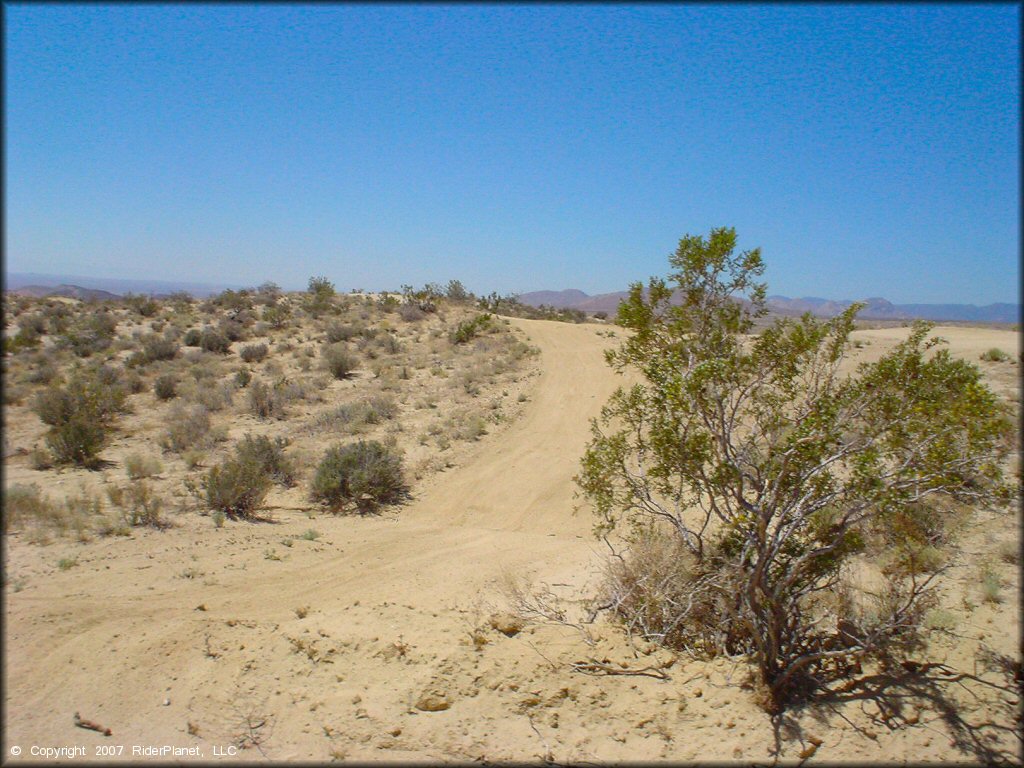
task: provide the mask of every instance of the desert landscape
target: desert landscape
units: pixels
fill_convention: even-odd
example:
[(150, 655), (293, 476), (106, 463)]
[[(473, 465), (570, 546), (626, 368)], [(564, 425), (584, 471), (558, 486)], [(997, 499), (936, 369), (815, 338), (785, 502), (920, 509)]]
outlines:
[[(773, 718), (757, 703), (751, 659), (740, 656), (701, 657), (671, 650), (624, 630), (611, 614), (593, 609), (610, 553), (594, 534), (595, 516), (574, 482), (595, 416), (622, 381), (604, 361), (627, 333), (610, 321), (562, 322), (502, 316), (466, 295), (459, 285), (393, 294), (336, 294), (328, 281), (312, 279), (309, 292), (283, 292), (271, 285), (197, 301), (185, 296), (94, 301), (6, 295), (4, 311), (4, 744), (23, 750), (10, 763), (96, 760), (486, 762), (980, 763), (1018, 762), (1021, 748), (1020, 523), (1017, 502), (973, 510), (925, 620), (925, 644), (897, 676), (866, 667), (845, 684)], [(984, 381), (1020, 415), (1020, 335), (1018, 330), (938, 325), (953, 356), (980, 366)], [(317, 485), (329, 448), (370, 444), (402, 465), (401, 487), (388, 497)], [(61, 462), (60, 420), (45, 405), (79, 376), (87, 398), (123, 394), (107, 411), (95, 454)], [(910, 333), (906, 325), (856, 329), (845, 370), (880, 358)], [(249, 461), (268, 479), (250, 499), (219, 485)], [(1019, 489), (1019, 444), (1004, 469)]]

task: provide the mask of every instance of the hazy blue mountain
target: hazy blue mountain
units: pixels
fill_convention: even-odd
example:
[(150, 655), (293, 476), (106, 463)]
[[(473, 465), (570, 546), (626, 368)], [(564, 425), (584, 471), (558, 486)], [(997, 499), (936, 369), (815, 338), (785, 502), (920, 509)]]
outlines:
[(84, 289), (102, 290), (119, 296), (126, 293), (163, 295), (184, 290), (199, 299), (219, 293), (228, 288), (237, 290), (245, 286), (237, 285), (222, 285), (182, 281), (141, 280), (33, 273), (23, 273), (9, 272), (4, 274), (4, 288), (9, 291), (30, 287), (34, 289), (41, 287), (56, 288), (63, 285), (69, 285)]
[[(983, 306), (968, 304), (895, 304), (882, 297), (871, 297), (859, 300), (867, 304), (858, 316), (863, 319), (907, 320), (916, 318), (938, 321), (1005, 323), (1016, 323), (1021, 321), (1020, 304), (996, 303)], [(540, 291), (521, 294), (517, 297), (522, 303), (533, 306), (544, 304), (564, 309), (578, 309), (590, 312), (602, 311), (614, 314), (620, 301), (628, 295), (625, 291), (591, 296), (575, 288), (561, 291)], [(852, 304), (853, 300), (836, 300), (817, 297), (790, 298), (773, 294), (767, 298), (768, 309), (775, 314), (798, 316), (806, 312), (823, 317), (834, 317)]]

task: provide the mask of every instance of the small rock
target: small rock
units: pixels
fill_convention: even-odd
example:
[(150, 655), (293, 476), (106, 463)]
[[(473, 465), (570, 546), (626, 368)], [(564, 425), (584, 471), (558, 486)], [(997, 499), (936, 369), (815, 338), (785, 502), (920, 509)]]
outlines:
[(491, 616), (489, 622), (490, 626), (508, 637), (512, 637), (521, 632), (525, 624), (522, 619), (509, 613), (498, 613)]
[(698, 688), (693, 693), (694, 698), (698, 698), (702, 697), (703, 693), (702, 689)]
[(396, 726), (389, 731), (389, 734), (393, 737), (398, 737), (402, 732), (402, 728)]
[(445, 694), (428, 693), (421, 696), (416, 703), (416, 708), (422, 711), (433, 712), (446, 710), (451, 706)]
[(172, 701), (168, 698), (165, 698), (163, 702), (163, 705), (166, 706), (170, 706), (171, 702)]
[(362, 697), (358, 694), (357, 694), (352, 698), (351, 702), (354, 706), (362, 702)]

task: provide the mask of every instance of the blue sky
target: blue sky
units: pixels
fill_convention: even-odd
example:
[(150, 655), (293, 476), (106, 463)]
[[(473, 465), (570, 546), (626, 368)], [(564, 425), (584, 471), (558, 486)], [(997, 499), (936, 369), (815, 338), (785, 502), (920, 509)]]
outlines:
[(683, 235), (734, 225), (742, 248), (762, 246), (770, 293), (835, 298), (885, 297), (896, 302), (1018, 302), (1019, 256), (1020, 7), (1016, 5), (421, 5), (5, 5), (6, 270), (254, 285), (270, 279), (287, 288), (304, 287), (309, 275), (327, 275), (340, 288), (389, 289), (457, 278), (478, 293), (574, 288), (599, 294), (668, 270), (666, 258)]

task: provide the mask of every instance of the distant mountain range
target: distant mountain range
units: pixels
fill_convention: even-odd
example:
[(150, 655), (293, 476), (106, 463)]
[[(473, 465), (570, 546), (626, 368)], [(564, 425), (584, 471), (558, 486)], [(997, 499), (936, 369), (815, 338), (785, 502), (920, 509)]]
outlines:
[(96, 300), (100, 301), (121, 298), (118, 294), (98, 289), (85, 288), (81, 286), (66, 284), (62, 284), (55, 286), (31, 285), (22, 286), (10, 292), (20, 295), (29, 296), (40, 298), (51, 296), (57, 296), (78, 299), (83, 301)]
[(217, 294), (228, 288), (239, 290), (239, 285), (220, 285), (190, 282), (104, 278), (70, 275), (54, 275), (39, 273), (4, 273), (4, 290), (36, 296), (57, 295), (86, 299), (92, 296), (98, 300), (120, 297), (127, 293), (162, 296), (179, 291), (185, 291), (197, 298), (203, 298)]
[[(1020, 323), (1020, 304), (997, 303), (981, 306), (966, 304), (911, 304), (897, 305), (883, 298), (873, 297), (861, 300), (868, 305), (857, 316), (863, 319), (890, 320), (924, 319), (938, 321), (1005, 323)], [(629, 295), (624, 291), (590, 296), (576, 288), (560, 291), (540, 291), (521, 294), (517, 298), (524, 304), (535, 306), (546, 305), (561, 309), (577, 309), (592, 313), (602, 311), (614, 316), (620, 301)], [(767, 297), (769, 311), (781, 315), (798, 316), (808, 312), (821, 317), (834, 317), (855, 302), (848, 300), (832, 300), (814, 297), (792, 298), (776, 295)]]

